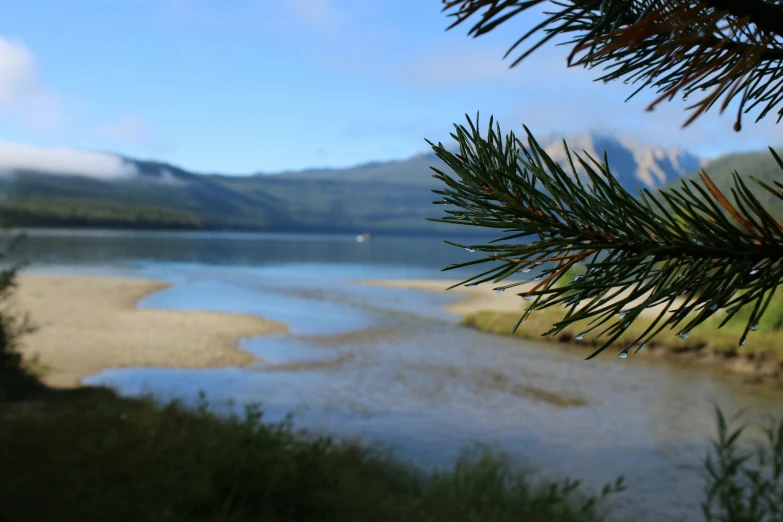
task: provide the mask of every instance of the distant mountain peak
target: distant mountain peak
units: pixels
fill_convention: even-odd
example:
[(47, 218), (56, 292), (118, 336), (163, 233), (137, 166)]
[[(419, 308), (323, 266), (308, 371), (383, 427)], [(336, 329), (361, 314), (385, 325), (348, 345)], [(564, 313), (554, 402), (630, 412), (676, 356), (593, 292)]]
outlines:
[[(585, 132), (576, 134), (566, 135), (555, 133), (536, 139), (540, 146), (565, 169), (568, 164), (563, 145), (564, 138), (574, 160), (576, 155), (589, 162), (585, 152), (598, 162), (603, 162), (605, 151), (608, 159), (610, 171), (626, 189), (635, 192), (636, 187), (651, 189), (656, 189), (699, 168), (705, 163), (704, 159), (679, 147), (662, 147), (649, 144), (629, 135), (597, 132)], [(577, 164), (577, 172), (583, 172), (582, 168)]]
[[(652, 145), (629, 135), (589, 131), (570, 134), (554, 132), (537, 136), (536, 141), (545, 151), (551, 157), (565, 169), (570, 170), (563, 146), (564, 139), (580, 174), (585, 173), (576, 160), (576, 155), (589, 162), (586, 152), (596, 161), (602, 162), (606, 150), (609, 162), (610, 171), (630, 192), (636, 192), (636, 187), (656, 189), (703, 166), (707, 161), (679, 147), (663, 147)], [(433, 150), (428, 150), (413, 156), (411, 160), (439, 161)], [(460, 147), (454, 143), (446, 149), (456, 153)], [(527, 138), (523, 135), (516, 136), (527, 147)]]

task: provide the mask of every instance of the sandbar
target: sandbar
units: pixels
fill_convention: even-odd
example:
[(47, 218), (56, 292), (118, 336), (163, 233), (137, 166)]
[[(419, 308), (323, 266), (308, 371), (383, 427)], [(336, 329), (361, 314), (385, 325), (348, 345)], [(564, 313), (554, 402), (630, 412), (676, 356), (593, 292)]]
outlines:
[(204, 368), (246, 365), (257, 358), (238, 347), (238, 339), (285, 331), (285, 325), (251, 315), (216, 312), (140, 309), (136, 306), (139, 299), (171, 285), (159, 281), (106, 277), (24, 274), (19, 277), (19, 286), (13, 297), (12, 305), (15, 310), (27, 312), (38, 330), (21, 338), (20, 351), (27, 360), (37, 356), (44, 370), (43, 379), (47, 385), (55, 387), (79, 387), (82, 378), (106, 369), (128, 367)]

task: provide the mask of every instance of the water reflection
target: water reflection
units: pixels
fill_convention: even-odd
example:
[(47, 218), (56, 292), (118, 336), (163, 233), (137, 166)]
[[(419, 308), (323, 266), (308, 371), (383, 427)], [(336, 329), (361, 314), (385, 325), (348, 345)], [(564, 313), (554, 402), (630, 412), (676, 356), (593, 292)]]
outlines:
[[(441, 269), (450, 264), (476, 259), (476, 255), (445, 244), (437, 238), (378, 236), (369, 243), (357, 243), (354, 235), (294, 235), (251, 233), (237, 233), (82, 231), (30, 231), (21, 246), (19, 255), (40, 265), (91, 265), (120, 263), (124, 266), (145, 261), (207, 265), (259, 267), (272, 265), (305, 264), (328, 266), (352, 265), (356, 268), (372, 266), (385, 267), (396, 272), (386, 277), (393, 277), (401, 272), (412, 272), (411, 277), (437, 277)], [(487, 241), (474, 238), (463, 239), (470, 243)]]

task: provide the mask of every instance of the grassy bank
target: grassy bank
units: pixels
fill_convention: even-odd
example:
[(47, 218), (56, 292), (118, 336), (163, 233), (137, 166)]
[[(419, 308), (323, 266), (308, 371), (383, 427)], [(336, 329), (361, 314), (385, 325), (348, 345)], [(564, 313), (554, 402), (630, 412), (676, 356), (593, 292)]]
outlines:
[[(783, 380), (783, 292), (779, 292), (772, 300), (756, 331), (749, 332), (746, 344), (739, 347), (738, 342), (747, 323), (749, 310), (742, 310), (730, 321), (719, 330), (718, 327), (723, 318), (723, 312), (719, 311), (712, 317), (691, 331), (687, 339), (678, 338), (675, 331), (665, 330), (648, 343), (643, 351), (707, 362), (760, 377)], [(557, 342), (583, 346), (588, 350), (596, 348), (602, 344), (601, 339), (593, 340), (589, 333), (581, 342), (575, 337), (588, 329), (588, 321), (579, 321), (571, 325), (554, 337), (542, 337), (542, 333), (564, 317), (564, 309), (554, 307), (533, 312), (519, 327), (513, 335), (522, 338)], [(510, 335), (521, 314), (489, 311), (482, 311), (464, 316), (461, 324), (494, 334)], [(652, 321), (650, 317), (638, 317), (603, 356), (611, 356), (626, 348), (645, 331)]]
[(218, 418), (203, 408), (191, 411), (175, 403), (162, 407), (148, 400), (122, 398), (103, 388), (80, 388), (67, 391), (46, 391), (25, 401), (0, 403), (0, 502), (4, 521), (139, 521), (143, 520), (320, 521), (520, 521), (582, 522), (604, 520), (593, 505), (582, 510), (585, 500), (567, 484), (541, 483), (535, 486), (522, 474), (513, 473), (487, 451), (464, 456), (450, 472), (427, 476), (379, 451), (293, 431), (288, 424), (264, 425), (257, 410), (250, 410), (246, 418)]

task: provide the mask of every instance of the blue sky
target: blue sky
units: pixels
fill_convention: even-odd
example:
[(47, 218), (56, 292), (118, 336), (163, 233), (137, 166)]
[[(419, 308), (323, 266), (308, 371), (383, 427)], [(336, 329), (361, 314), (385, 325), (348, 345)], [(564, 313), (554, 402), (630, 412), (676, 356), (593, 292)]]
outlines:
[(632, 89), (619, 83), (606, 85), (592, 82), (598, 73), (566, 67), (564, 49), (549, 45), (511, 71), (501, 58), (510, 44), (538, 19), (536, 14), (518, 17), (491, 34), (474, 40), (466, 36), (468, 25), (444, 32), (449, 22), (438, 0), (72, 0), (37, 0), (33, 2), (6, 2), (0, 10), (0, 141), (38, 146), (108, 152), (166, 161), (198, 172), (251, 173), (324, 166), (342, 167), (368, 161), (403, 158), (427, 149), (424, 139), (446, 140), (454, 122), (464, 122), (464, 113), (496, 116), (505, 130), (527, 124), (535, 134), (590, 131), (626, 133), (654, 145), (679, 145), (707, 157), (734, 150), (760, 149), (783, 141), (772, 116), (756, 125), (747, 117), (742, 133), (732, 132), (734, 110), (720, 116), (713, 110), (684, 131), (680, 128), (686, 117), (683, 102), (664, 103), (653, 114), (643, 110), (655, 96), (651, 90), (624, 104)]

